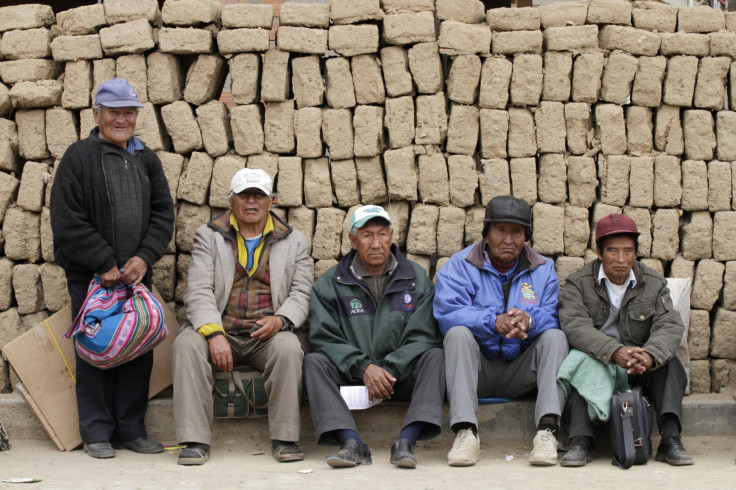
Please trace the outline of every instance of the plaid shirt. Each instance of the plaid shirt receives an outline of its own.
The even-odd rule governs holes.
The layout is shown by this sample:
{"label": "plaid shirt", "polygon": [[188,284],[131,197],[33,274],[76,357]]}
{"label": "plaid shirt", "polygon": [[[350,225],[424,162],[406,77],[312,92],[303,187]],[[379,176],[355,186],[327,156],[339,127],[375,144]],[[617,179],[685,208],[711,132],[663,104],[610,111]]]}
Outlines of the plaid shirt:
{"label": "plaid shirt", "polygon": [[[232,335],[242,335],[247,333],[257,320],[265,316],[270,316],[274,315],[270,286],[270,276],[268,262],[268,256],[270,252],[270,247],[266,245],[261,253],[261,259],[255,272],[249,277],[244,267],[238,261],[236,264],[233,285],[227,305],[222,317],[223,325],[226,332]],[[234,246],[234,253],[237,254],[237,247]]]}

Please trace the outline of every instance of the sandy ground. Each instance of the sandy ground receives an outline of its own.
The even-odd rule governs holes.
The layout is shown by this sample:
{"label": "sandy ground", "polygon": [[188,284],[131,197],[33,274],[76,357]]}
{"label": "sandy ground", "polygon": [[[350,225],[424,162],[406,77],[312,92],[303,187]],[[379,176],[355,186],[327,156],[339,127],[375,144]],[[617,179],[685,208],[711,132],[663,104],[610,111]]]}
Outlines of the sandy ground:
{"label": "sandy ground", "polygon": [[[168,452],[148,456],[121,450],[113,460],[95,460],[80,451],[59,452],[49,440],[15,440],[10,451],[0,453],[0,480],[15,477],[39,478],[43,482],[19,486],[22,488],[92,488],[123,489],[134,488],[161,489],[300,488],[380,488],[390,489],[525,488],[616,488],[624,485],[629,488],[732,489],[736,486],[736,438],[731,436],[685,438],[684,443],[697,462],[692,467],[674,467],[652,460],[646,465],[625,470],[612,466],[610,451],[599,450],[593,463],[581,468],[533,467],[527,462],[530,441],[498,440],[482,440],[482,460],[474,467],[452,468],[446,465],[446,448],[439,444],[420,443],[417,449],[418,467],[414,470],[400,469],[389,464],[389,446],[372,446],[373,464],[344,469],[331,469],[323,460],[334,448],[304,444],[306,458],[303,462],[276,463],[263,443],[229,440],[214,448],[211,460],[202,467],[183,467],[176,465],[176,455]],[[0,488],[19,487],[9,483],[0,483]],[[267,454],[252,454],[261,450]]]}

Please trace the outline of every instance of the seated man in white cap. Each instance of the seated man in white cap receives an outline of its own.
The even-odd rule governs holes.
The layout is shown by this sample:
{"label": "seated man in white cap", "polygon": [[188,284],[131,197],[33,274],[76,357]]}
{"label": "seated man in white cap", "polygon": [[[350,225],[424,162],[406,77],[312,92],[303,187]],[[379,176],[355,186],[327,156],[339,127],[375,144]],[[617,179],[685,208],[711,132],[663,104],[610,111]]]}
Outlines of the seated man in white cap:
{"label": "seated man in white cap", "polygon": [[187,317],[173,346],[172,359],[174,414],[177,440],[186,446],[178,456],[178,465],[202,465],[209,459],[213,410],[213,369],[231,371],[234,365],[247,364],[263,372],[268,400],[269,427],[274,458],[281,462],[303,460],[303,452],[299,446],[303,348],[300,338],[307,317],[313,274],[305,237],[290,227],[270,211],[274,200],[271,177],[261,169],[240,169],[231,180],[230,209],[199,228],[195,235],[184,301]]}
{"label": "seated man in white cap", "polygon": [[432,313],[433,284],[421,266],[405,258],[392,242],[393,231],[390,217],[381,206],[367,205],[356,210],[351,221],[350,239],[352,250],[336,265],[322,275],[313,288],[310,309],[310,342],[313,352],[304,359],[305,380],[318,445],[341,445],[339,452],[327,456],[327,464],[333,467],[348,467],[372,463],[371,452],[358,434],[356,424],[340,392],[340,385],[366,385],[370,400],[381,399],[411,400],[401,432],[390,450],[390,463],[401,467],[413,468],[417,465],[414,450],[416,441],[437,436],[441,431],[445,386],[443,353],[440,348],[442,340]]}

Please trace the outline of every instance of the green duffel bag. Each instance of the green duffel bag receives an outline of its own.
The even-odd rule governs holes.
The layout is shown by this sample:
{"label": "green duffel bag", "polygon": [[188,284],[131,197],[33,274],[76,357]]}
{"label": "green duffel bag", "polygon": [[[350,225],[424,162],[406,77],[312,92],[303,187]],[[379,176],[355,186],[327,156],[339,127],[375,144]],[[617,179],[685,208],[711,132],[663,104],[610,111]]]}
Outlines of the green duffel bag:
{"label": "green duffel bag", "polygon": [[256,418],[266,416],[267,412],[268,401],[263,377],[261,372],[250,366],[240,366],[235,368],[230,372],[217,371],[213,373],[213,417],[218,418]]}

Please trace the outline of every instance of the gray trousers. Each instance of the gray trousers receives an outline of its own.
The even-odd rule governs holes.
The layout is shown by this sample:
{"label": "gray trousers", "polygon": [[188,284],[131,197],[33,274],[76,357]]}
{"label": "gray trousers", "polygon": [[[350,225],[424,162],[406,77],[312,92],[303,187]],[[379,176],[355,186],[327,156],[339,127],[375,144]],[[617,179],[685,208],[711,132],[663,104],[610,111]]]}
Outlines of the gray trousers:
{"label": "gray trousers", "polygon": [[487,359],[481,354],[479,346],[471,331],[462,325],[451,328],[445,335],[444,342],[448,399],[450,404],[450,426],[460,423],[472,423],[477,427],[478,398],[491,396],[508,397],[518,397],[537,389],[538,393],[535,408],[535,423],[538,424],[541,417],[547,414],[561,415],[565,402],[564,393],[556,381],[557,372],[568,352],[568,345],[566,337],[560,329],[545,330],[518,358],[510,361],[499,359]]}
{"label": "gray trousers", "polygon": [[[676,415],[681,432],[682,422],[682,400],[687,381],[687,376],[684,368],[678,358],[673,358],[672,360],[658,369],[651,371],[647,371],[641,375],[629,375],[628,382],[631,386],[641,386],[643,392],[650,400],[659,418],[665,414],[670,413]],[[587,412],[587,402],[574,388],[567,402],[565,410],[565,419],[569,419],[569,437],[586,436],[595,438],[594,424],[590,419]]]}
{"label": "gray trousers", "polygon": [[[300,407],[302,391],[302,365],[304,354],[297,336],[290,332],[280,332],[266,342],[245,337],[225,335],[231,346],[235,365],[247,364],[263,372],[268,401],[269,430],[271,439],[298,441],[300,433]],[[213,416],[213,368],[210,362],[208,341],[191,327],[181,328],[172,348],[173,400],[177,442],[192,442],[211,444],[211,432]]]}
{"label": "gray trousers", "polygon": [[[334,431],[342,429],[350,429],[357,432],[357,426],[344,400],[340,394],[340,386],[352,384],[342,376],[327,357],[319,353],[309,353],[304,360],[304,378],[309,400],[310,408],[318,444],[323,445],[339,445],[340,443]],[[414,422],[422,422],[426,424],[418,439],[423,440],[430,439],[440,434],[442,425],[443,403],[445,394],[444,363],[443,351],[439,348],[434,348],[425,352],[416,362],[410,377],[396,382],[391,400],[411,400],[402,428]]]}

